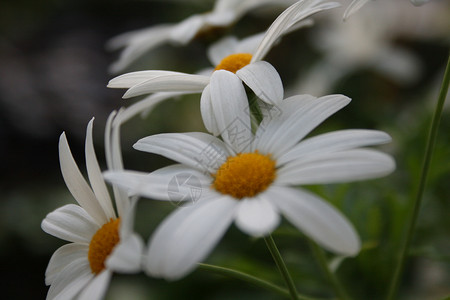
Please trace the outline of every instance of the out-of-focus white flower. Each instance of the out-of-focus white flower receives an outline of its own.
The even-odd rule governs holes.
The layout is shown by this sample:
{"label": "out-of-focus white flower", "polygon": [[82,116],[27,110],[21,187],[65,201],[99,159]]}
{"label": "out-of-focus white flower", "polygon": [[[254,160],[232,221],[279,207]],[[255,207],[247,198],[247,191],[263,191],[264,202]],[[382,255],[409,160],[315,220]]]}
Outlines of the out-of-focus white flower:
{"label": "out-of-focus white flower", "polygon": [[400,84],[412,83],[420,75],[421,65],[419,59],[411,52],[395,43],[396,37],[407,31],[403,24],[406,20],[412,35],[415,28],[410,26],[410,20],[417,20],[416,28],[423,20],[425,10],[417,10],[408,3],[389,3],[393,1],[384,1],[382,5],[373,5],[370,10],[363,10],[352,16],[348,22],[341,22],[339,15],[331,13],[326,16],[329,20],[321,20],[321,28],[312,28],[318,32],[311,34],[313,45],[322,52],[323,56],[315,66],[308,72],[303,74],[298,85],[292,88],[291,94],[304,93],[319,95],[327,94],[335,83],[344,76],[359,69],[366,68],[374,70]]}
{"label": "out-of-focus white flower", "polygon": [[[131,201],[123,193],[115,188],[115,198],[118,215],[115,211],[98,163],[94,150],[92,136],[93,119],[88,123],[86,139],[86,164],[90,185],[85,180],[72,156],[65,134],[61,135],[59,143],[59,152],[62,175],[69,190],[79,205],[69,204],[57,209],[46,216],[42,223],[42,230],[54,236],[70,242],[57,250],[51,258],[45,274],[45,281],[50,288],[46,299],[80,299],[93,300],[103,298],[108,286],[113,272],[134,273],[141,270],[141,258],[144,246],[140,237],[132,232],[135,201]],[[121,170],[121,165],[118,126],[112,126],[114,115],[111,115],[107,125],[105,145],[108,167],[112,170]]]}
{"label": "out-of-focus white flower", "polygon": [[111,71],[116,73],[126,68],[129,64],[149,50],[167,42],[177,45],[185,45],[191,41],[199,32],[208,30],[214,27],[225,27],[230,25],[250,11],[256,8],[267,5],[279,5],[286,6],[291,4],[296,0],[217,0],[212,11],[206,13],[193,15],[181,22],[176,24],[164,24],[122,34],[110,40],[108,44],[108,48],[115,49],[125,47],[120,56],[119,60],[114,63],[111,67]]}
{"label": "out-of-focus white flower", "polygon": [[[232,41],[228,40],[224,43],[230,43],[230,47],[218,47],[210,51],[210,56],[217,65],[215,70],[226,70],[242,81],[262,100],[270,104],[275,104],[283,99],[283,86],[278,73],[272,65],[262,59],[281,36],[304,24],[305,18],[323,10],[330,9],[340,5],[335,2],[329,2],[322,0],[302,0],[292,5],[283,12],[272,24],[261,39],[259,45],[254,50],[253,46],[258,37],[246,44],[242,43],[241,48],[232,49],[253,52],[235,53],[230,54],[232,48]],[[212,106],[209,87],[210,75],[195,75],[178,72],[155,70],[128,73],[114,78],[109,82],[108,87],[113,88],[129,88],[123,97],[127,98],[155,92],[163,92],[202,93],[201,102],[201,110],[206,129],[215,135],[219,134]]]}
{"label": "out-of-focus white flower", "polygon": [[395,164],[390,156],[378,151],[360,148],[367,146],[388,143],[391,139],[386,133],[372,130],[342,130],[304,139],[307,134],[326,119],[349,103],[350,99],[342,95],[333,95],[317,98],[307,95],[298,95],[281,101],[278,106],[268,110],[255,134],[250,130],[250,115],[239,107],[229,107],[236,97],[240,103],[248,103],[244,87],[240,81],[228,71],[217,71],[211,77],[211,96],[219,111],[218,126],[222,133],[223,141],[209,134],[201,133],[160,134],[143,138],[133,146],[138,150],[163,155],[179,163],[156,171],[150,174],[131,171],[107,172],[105,178],[135,194],[161,200],[170,200],[168,189],[174,178],[181,174],[187,174],[197,179],[201,193],[195,193],[199,198],[196,203],[178,209],[162,223],[151,238],[145,268],[150,275],[176,280],[191,271],[209,254],[233,221],[243,232],[256,237],[269,235],[278,225],[282,214],[296,227],[328,250],[345,255],[356,255],[360,248],[360,241],[353,227],[342,214],[327,202],[305,190],[293,187],[304,184],[318,184],[344,182],[374,178],[386,175],[394,170]]}

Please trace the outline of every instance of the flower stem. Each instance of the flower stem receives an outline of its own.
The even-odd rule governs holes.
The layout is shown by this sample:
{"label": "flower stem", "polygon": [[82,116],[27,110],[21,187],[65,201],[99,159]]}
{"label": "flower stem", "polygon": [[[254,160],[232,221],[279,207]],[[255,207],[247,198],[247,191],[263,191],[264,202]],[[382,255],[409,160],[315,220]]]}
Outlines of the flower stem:
{"label": "flower stem", "polygon": [[270,236],[264,238],[266,244],[277,266],[285,281],[289,291],[292,300],[299,300],[297,293],[294,283],[287,268],[277,247],[271,235],[268,235]]}
{"label": "flower stem", "polygon": [[248,282],[252,284],[274,292],[279,294],[285,297],[289,298],[290,294],[287,290],[279,286],[251,275],[232,269],[219,266],[211,265],[209,264],[199,263],[199,268],[212,272],[231,277],[244,281]]}
{"label": "flower stem", "polygon": [[324,252],[316,243],[309,239],[308,238],[309,245],[320,266],[322,270],[325,274],[330,283],[331,283],[336,294],[340,300],[349,300],[351,299],[348,295],[338,279],[335,275],[330,269]]}
{"label": "flower stem", "polygon": [[[241,280],[265,289],[276,293],[287,298],[291,297],[288,290],[270,282],[264,280],[237,270],[232,269],[219,266],[211,265],[209,264],[199,263],[199,268],[204,270],[226,276]],[[302,295],[298,295],[298,300],[323,300],[325,299],[314,298]]]}
{"label": "flower stem", "polygon": [[401,243],[398,259],[388,293],[387,300],[391,300],[394,299],[405,262],[408,249],[410,245],[421,205],[423,195],[430,165],[432,154],[435,146],[438,129],[443,107],[449,86],[450,78],[450,52],[447,64],[436,107],[431,124],[426,146],[423,164],[416,196],[413,203],[412,212],[408,223],[407,224],[407,232],[402,244]]}

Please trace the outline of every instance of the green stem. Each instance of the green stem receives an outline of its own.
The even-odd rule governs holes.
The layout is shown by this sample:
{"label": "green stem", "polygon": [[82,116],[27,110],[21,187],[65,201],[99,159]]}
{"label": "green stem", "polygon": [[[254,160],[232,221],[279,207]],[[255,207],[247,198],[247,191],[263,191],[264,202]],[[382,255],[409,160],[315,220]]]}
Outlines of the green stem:
{"label": "green stem", "polygon": [[[225,276],[230,277],[244,281],[254,285],[276,293],[287,298],[291,298],[289,291],[286,289],[267,281],[261,279],[243,272],[232,269],[219,266],[211,265],[209,264],[199,263],[199,268],[204,270]],[[302,295],[298,295],[298,300],[325,300],[323,299],[309,297]]]}
{"label": "green stem", "polygon": [[287,268],[277,247],[271,235],[268,235],[270,236],[264,238],[264,239],[269,250],[277,266],[285,281],[292,299],[295,300],[299,299],[297,293],[294,283]]}
{"label": "green stem", "polygon": [[330,270],[329,265],[324,252],[316,243],[309,239],[308,238],[309,245],[320,266],[322,270],[333,287],[337,296],[338,296],[340,300],[349,300],[351,299],[348,295],[338,279],[332,271]]}
{"label": "green stem", "polygon": [[450,78],[450,52],[445,72],[436,107],[431,124],[431,127],[429,133],[422,167],[422,171],[416,196],[413,203],[413,207],[411,216],[407,225],[407,232],[402,244],[401,243],[398,259],[389,290],[387,300],[391,300],[394,299],[398,286],[399,282],[404,266],[409,246],[410,246],[420,208],[430,165],[432,154],[435,146],[438,129],[443,107],[449,86]]}
{"label": "green stem", "polygon": [[272,283],[253,276],[239,271],[223,267],[201,263],[200,262],[199,268],[212,272],[226,276],[235,278],[252,284],[274,292],[279,294],[285,297],[289,298],[290,294],[287,290],[276,285]]}

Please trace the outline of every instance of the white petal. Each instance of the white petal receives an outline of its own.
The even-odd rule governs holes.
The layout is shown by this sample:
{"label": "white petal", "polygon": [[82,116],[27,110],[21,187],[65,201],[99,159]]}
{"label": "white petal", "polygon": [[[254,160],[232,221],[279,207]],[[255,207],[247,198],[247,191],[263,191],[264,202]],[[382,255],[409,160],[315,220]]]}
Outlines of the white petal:
{"label": "white petal", "polygon": [[292,115],[308,107],[317,98],[310,95],[296,95],[283,100],[279,105],[271,106],[262,101],[260,107],[263,118],[257,129],[252,146],[252,151],[256,150],[263,151],[269,150],[273,152],[273,149],[269,148],[274,141],[275,137],[278,133],[279,127],[290,119],[294,119]]}
{"label": "white petal", "polygon": [[219,13],[214,13],[206,14],[205,17],[205,22],[207,22],[209,26],[210,25],[220,27],[225,27],[231,24],[236,20],[238,16],[237,15],[234,11],[223,11]]}
{"label": "white petal", "polygon": [[219,166],[225,162],[229,154],[224,143],[214,136],[205,133],[195,132],[189,133],[177,133],[159,134],[143,138],[132,146],[138,150],[162,155],[168,158],[201,171],[215,172]]}
{"label": "white petal", "polygon": [[262,194],[252,199],[243,199],[239,201],[236,214],[236,225],[243,231],[252,236],[258,237],[261,236],[265,236],[269,234],[278,226],[280,218],[276,207],[266,200]]}
{"label": "white petal", "polygon": [[137,115],[142,113],[142,117],[146,116],[152,111],[155,106],[164,101],[179,96],[189,94],[191,94],[187,92],[161,92],[152,94],[127,107],[123,112],[121,116],[121,122],[124,123],[131,119]]}
{"label": "white petal", "polygon": [[262,40],[264,36],[265,32],[261,32],[263,33],[255,34],[239,41],[237,45],[235,47],[235,53],[248,53],[253,54]]}
{"label": "white petal", "polygon": [[254,55],[251,62],[255,62],[261,60],[269,51],[277,40],[283,35],[290,31],[290,30],[295,24],[312,15],[323,10],[330,9],[339,6],[340,4],[333,2],[324,2],[320,0],[307,0],[305,1],[298,1],[282,12],[270,26]]}
{"label": "white petal", "polygon": [[348,104],[351,100],[347,97],[342,95],[331,95],[315,99],[310,96],[299,95],[283,100],[278,106],[281,112],[278,118],[273,118],[259,128],[256,135],[260,138],[255,144],[256,149],[261,150],[266,153],[272,153],[276,159],[289,150],[313,129],[330,116]]}
{"label": "white petal", "polygon": [[128,209],[122,217],[119,232],[120,242],[114,249],[112,253],[108,258],[105,265],[115,271],[130,273],[131,272],[138,272],[141,268],[141,264],[144,244],[140,236],[134,233],[133,229],[135,221],[136,208],[138,201],[138,197],[133,197],[130,202]]}
{"label": "white petal", "polygon": [[218,127],[217,122],[214,115],[212,102],[210,90],[210,85],[207,85],[201,94],[200,107],[202,118],[205,128],[215,136],[217,136],[221,133]]}
{"label": "white petal", "polygon": [[129,31],[115,36],[106,42],[106,47],[107,49],[112,51],[117,50],[126,46],[136,37],[139,36],[146,36],[153,31],[156,26],[151,26],[153,27],[149,27],[141,29]]}
{"label": "white petal", "polygon": [[144,249],[144,243],[142,239],[138,235],[134,234],[129,236],[123,241],[121,240],[119,244],[115,247],[113,251],[106,261],[106,266],[112,270],[116,272],[123,273],[138,273],[141,269],[142,256]]}
{"label": "white petal", "polygon": [[304,6],[306,6],[298,10],[297,14],[295,16],[292,21],[292,24],[288,25],[290,30],[293,26],[295,26],[306,18],[314,14],[324,10],[327,10],[341,6],[341,4],[337,2],[332,2],[321,0],[311,0],[309,1],[303,1]]}
{"label": "white petal", "polygon": [[242,2],[242,0],[217,0],[214,5],[213,12],[218,13],[220,13],[228,11],[234,11]]}
{"label": "white petal", "polygon": [[144,270],[149,276],[156,277],[164,277],[165,275],[163,269],[167,263],[167,254],[172,246],[173,241],[172,241],[176,231],[183,227],[180,226],[184,221],[192,212],[192,210],[207,202],[204,201],[194,206],[189,207],[189,206],[179,208],[167,217],[164,220],[158,227],[150,238],[146,256],[144,259]]}
{"label": "white petal", "polygon": [[119,59],[110,66],[109,71],[112,73],[118,73],[130,65],[134,61],[146,52],[168,41],[170,31],[173,27],[173,25],[162,24],[164,25],[153,26],[153,27],[126,33],[118,36],[108,42],[107,47],[112,49],[127,46],[121,53]]}
{"label": "white petal", "polygon": [[271,202],[279,208],[279,209],[290,222],[316,242],[327,249],[339,254],[355,256],[360,250],[360,240],[354,228],[342,214],[331,205],[318,197],[306,191],[280,187],[272,187],[267,192],[267,196],[271,198]]}
{"label": "white petal", "polygon": [[[306,27],[310,27],[314,25],[314,21],[311,19],[305,19],[307,20],[303,20],[296,23],[291,26],[283,32],[283,35],[285,35],[295,31]],[[281,36],[275,43],[274,45],[277,45],[281,40]]]}
{"label": "white petal", "polygon": [[353,0],[349,5],[345,11],[343,17],[344,21],[348,19],[348,18],[371,0]]}
{"label": "white petal", "polygon": [[279,169],[276,182],[282,184],[294,184],[292,185],[305,184],[341,183],[345,182],[364,180],[374,178],[382,177],[392,172],[395,168],[395,163],[391,156],[375,150],[359,149],[315,155],[311,155],[302,159],[292,161]]}
{"label": "white petal", "polygon": [[88,258],[88,254],[89,244],[71,243],[62,246],[55,251],[50,260],[45,272],[45,281],[46,285],[51,285],[55,279],[64,268],[71,263],[76,261],[79,262],[86,261]]}
{"label": "white petal", "polygon": [[[183,201],[190,201],[196,202],[203,193],[204,189],[211,184],[211,178],[198,171],[192,169],[181,165],[175,165],[160,169],[150,174],[141,172],[129,171],[112,171],[104,173],[105,179],[121,188],[127,190],[132,195],[137,195],[157,200],[165,200],[178,202]],[[193,184],[188,183],[193,182]]]}
{"label": "white petal", "polygon": [[414,81],[417,80],[421,73],[421,64],[417,57],[409,51],[403,50],[397,47],[390,47],[386,46],[385,49],[377,51],[376,57],[374,57],[372,65],[375,69],[388,76],[400,83],[405,85]]}
{"label": "white petal", "polygon": [[200,93],[205,87],[209,82],[209,76],[190,74],[184,74],[179,74],[166,75],[155,77],[133,86],[124,94],[123,98],[129,98],[145,94],[157,92],[163,92],[167,91],[171,92],[175,91],[190,92],[196,92]]}
{"label": "white petal", "polygon": [[203,15],[193,15],[178,24],[172,29],[170,33],[170,37],[171,41],[184,45],[191,41],[199,31],[203,27],[205,23]]}
{"label": "white petal", "polygon": [[83,290],[77,299],[78,300],[99,300],[103,299],[109,285],[112,276],[112,272],[106,268],[99,274],[95,276]]}
{"label": "white petal", "polygon": [[241,81],[235,74],[224,70],[219,70],[214,72],[211,78],[210,87],[212,107],[217,124],[222,137],[226,144],[231,145],[234,151],[239,152],[249,151],[250,146],[253,138],[250,121],[250,114],[247,96]]}
{"label": "white petal", "polygon": [[175,75],[180,75],[184,73],[170,71],[158,70],[147,70],[145,71],[139,71],[123,74],[112,79],[108,83],[107,87],[112,88],[130,88],[136,85],[146,81],[160,76]]}
{"label": "white petal", "polygon": [[[121,147],[120,136],[120,129],[122,122],[121,118],[123,110],[121,109],[117,114],[112,123],[111,133],[110,148],[109,152],[111,156],[112,170],[123,170],[123,164]],[[113,186],[114,193],[116,206],[119,216],[122,217],[128,210],[130,204],[130,200],[124,192],[119,190],[116,186]]]}
{"label": "white petal", "polygon": [[106,123],[105,128],[104,139],[105,157],[108,170],[109,169],[114,169],[114,167],[112,155],[112,145],[111,141],[112,131],[112,124],[117,113],[116,111],[112,111],[108,117]]}
{"label": "white petal", "polygon": [[[107,120],[105,130],[105,154],[107,165],[109,170],[123,170],[123,164],[121,155],[120,140],[120,127],[122,122],[123,107],[117,113],[114,111],[110,114]],[[120,217],[128,210],[129,200],[126,194],[115,186],[113,186],[113,191],[117,210]]]}
{"label": "white petal", "polygon": [[355,130],[343,130],[322,134],[302,141],[280,157],[277,161],[277,165],[282,165],[287,162],[301,158],[308,155],[314,155],[339,151],[347,150],[360,147],[383,144],[391,141],[391,137],[385,132],[373,130],[361,130],[357,129]]}
{"label": "white petal", "polygon": [[64,180],[69,190],[75,199],[99,225],[106,223],[108,219],[100,204],[86,181],[83,177],[71,153],[65,134],[64,132],[60,137],[59,146],[59,154],[61,170]]}
{"label": "white petal", "polygon": [[119,236],[121,240],[125,240],[126,239],[134,233],[133,231],[135,220],[136,208],[139,197],[132,197],[129,202],[129,206],[128,206],[126,211],[121,215],[121,218],[119,230]]}
{"label": "white petal", "polygon": [[69,204],[55,210],[47,215],[45,219],[42,222],[41,227],[46,233],[67,241],[81,243],[89,243],[93,235],[101,227],[96,223],[95,223],[89,215],[79,206],[73,204]]}
{"label": "white petal", "polygon": [[252,58],[252,63],[261,60],[269,51],[272,47],[275,42],[283,33],[283,32],[288,26],[291,22],[291,20],[297,12],[299,5],[302,5],[302,1],[299,1],[288,8],[279,15],[276,20],[272,23],[258,47]]}
{"label": "white petal", "polygon": [[277,105],[283,98],[283,87],[281,79],[278,73],[272,65],[267,62],[263,61],[257,61],[259,62],[252,63],[244,67],[236,72],[236,75],[250,87],[257,97],[270,104]]}
{"label": "white petal", "polygon": [[90,270],[89,263],[86,259],[86,261],[82,263],[75,261],[68,265],[66,267],[57,277],[54,281],[49,290],[47,296],[46,300],[60,300],[73,299],[88,283],[88,282],[94,278],[94,274]]}
{"label": "white petal", "polygon": [[112,218],[116,218],[116,216],[108,190],[102,176],[101,172],[95,152],[93,144],[92,132],[93,122],[94,119],[92,119],[88,124],[86,136],[85,149],[86,163],[89,179],[96,198],[101,206],[106,215],[108,219]]}
{"label": "white petal", "polygon": [[194,269],[197,263],[201,261],[211,252],[233,220],[237,201],[226,196],[216,199],[209,199],[190,206],[180,208],[163,221],[163,223],[158,227],[150,241],[148,255],[146,261],[146,271],[150,274],[156,276],[163,277],[170,280],[175,280],[185,275]]}
{"label": "white petal", "polygon": [[227,37],[223,38],[208,48],[208,50],[207,54],[209,59],[214,66],[218,65],[224,58],[232,54],[236,53],[236,47],[238,43],[237,39],[234,37],[228,36],[230,37]]}

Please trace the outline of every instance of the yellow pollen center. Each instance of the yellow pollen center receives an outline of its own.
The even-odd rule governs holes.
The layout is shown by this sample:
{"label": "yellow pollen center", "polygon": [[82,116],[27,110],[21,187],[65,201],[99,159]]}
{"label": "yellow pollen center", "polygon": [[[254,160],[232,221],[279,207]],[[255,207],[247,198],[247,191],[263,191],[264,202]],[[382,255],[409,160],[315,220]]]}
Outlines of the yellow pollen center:
{"label": "yellow pollen center", "polygon": [[110,255],[113,249],[118,243],[120,239],[118,230],[120,222],[120,218],[116,219],[112,219],[107,223],[102,226],[93,236],[89,245],[88,258],[90,265],[92,273],[97,274],[101,272],[105,267],[105,262],[106,258]]}
{"label": "yellow pollen center", "polygon": [[226,57],[216,66],[215,70],[221,70],[221,69],[229,71],[235,73],[239,70],[245,66],[249,64],[252,58],[252,55],[248,53],[239,53],[237,54],[233,54]]}
{"label": "yellow pollen center", "polygon": [[238,155],[228,158],[226,162],[221,165],[214,177],[215,177],[212,187],[223,194],[227,194],[239,199],[246,197],[252,197],[263,191],[274,181],[276,174],[275,161],[271,159],[270,155],[265,155],[261,154],[257,151],[250,153],[239,153]]}

